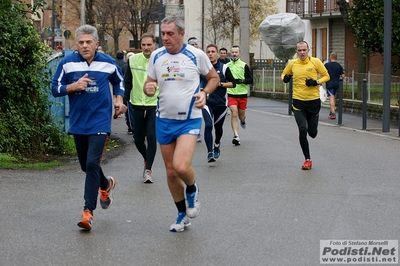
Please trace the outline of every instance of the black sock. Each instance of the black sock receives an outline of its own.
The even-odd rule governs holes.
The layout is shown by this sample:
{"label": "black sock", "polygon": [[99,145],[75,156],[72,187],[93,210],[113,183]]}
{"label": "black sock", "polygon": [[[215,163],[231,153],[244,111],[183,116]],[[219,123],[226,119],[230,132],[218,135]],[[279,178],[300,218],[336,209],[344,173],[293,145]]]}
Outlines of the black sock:
{"label": "black sock", "polygon": [[194,184],[190,186],[188,184],[186,188],[186,193],[189,194],[194,193],[192,192],[196,192],[196,188],[195,183]]}
{"label": "black sock", "polygon": [[175,204],[178,210],[178,212],[186,212],[186,205],[185,200],[183,200],[179,202],[175,202]]}

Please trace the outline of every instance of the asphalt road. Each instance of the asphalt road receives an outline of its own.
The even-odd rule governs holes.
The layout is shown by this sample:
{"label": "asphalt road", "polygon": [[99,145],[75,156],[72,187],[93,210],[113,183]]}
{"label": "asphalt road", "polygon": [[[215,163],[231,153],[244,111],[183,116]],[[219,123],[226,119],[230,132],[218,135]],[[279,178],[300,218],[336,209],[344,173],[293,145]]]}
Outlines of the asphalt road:
{"label": "asphalt road", "polygon": [[167,187],[163,162],[158,149],[153,171],[154,184],[142,184],[141,179],[143,161],[126,131],[123,119],[115,119],[113,137],[118,137],[125,142],[120,155],[104,164],[103,169],[106,175],[114,175],[117,181],[112,208],[107,210],[95,209],[92,232],[81,231],[76,224],[80,218],[83,201],[84,175],[76,163],[45,171],[0,169],[1,206],[0,227],[0,265],[168,265],[320,265],[320,240],[340,239],[345,240],[398,240],[400,233],[399,213],[400,205],[399,159],[400,143],[395,124],[391,133],[380,133],[380,121],[367,120],[371,130],[361,130],[361,118],[344,114],[344,126],[339,126],[327,118],[328,110],[322,109],[318,137],[309,141],[314,168],[309,171],[300,170],[304,159],[299,146],[297,128],[293,117],[287,115],[287,108],[285,104],[264,99],[250,98],[247,113],[247,130],[240,129],[241,146],[234,147],[231,143],[230,115],[226,119],[220,159],[212,164],[207,163],[205,143],[198,143],[193,160],[202,208],[200,216],[192,220],[192,226],[182,234],[169,232],[169,226],[174,222],[177,212]]}

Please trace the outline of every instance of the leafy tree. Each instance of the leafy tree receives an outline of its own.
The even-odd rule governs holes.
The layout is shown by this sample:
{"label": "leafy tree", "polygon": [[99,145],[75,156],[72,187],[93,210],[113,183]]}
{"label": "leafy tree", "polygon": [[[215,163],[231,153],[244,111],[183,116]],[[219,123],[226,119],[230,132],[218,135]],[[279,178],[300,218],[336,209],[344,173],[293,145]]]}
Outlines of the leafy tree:
{"label": "leafy tree", "polygon": [[11,9],[12,3],[12,1],[10,0],[0,0],[0,15],[3,15],[4,11]]}
{"label": "leafy tree", "polygon": [[[372,53],[376,53],[383,54],[384,40],[384,0],[367,1],[361,0],[353,0],[353,5],[348,7],[348,24],[356,39],[355,44],[361,51],[364,56],[370,55]],[[392,3],[392,55],[400,56],[400,0],[393,0]],[[398,60],[393,64],[395,69],[400,67],[400,61]],[[338,1],[339,4],[342,1]]]}
{"label": "leafy tree", "polygon": [[[204,18],[206,28],[211,29],[208,33],[210,39],[216,43],[215,40],[226,39],[230,40],[230,44],[233,45],[237,41],[237,37],[235,35],[238,31],[240,24],[240,19],[239,14],[240,4],[240,0],[233,0],[219,1],[207,0],[205,3],[207,12]],[[249,0],[250,18],[250,44],[260,39],[260,34],[258,28],[259,24],[269,15],[277,13],[276,2],[275,0]]]}
{"label": "leafy tree", "polygon": [[13,7],[0,16],[0,30],[2,37],[0,41],[0,135],[0,152],[16,155],[29,156],[48,153],[54,154],[63,152],[66,145],[65,139],[66,135],[52,120],[48,95],[48,90],[50,82],[50,75],[46,70],[47,64],[46,59],[49,54],[49,48],[41,41],[38,33],[35,29],[34,24],[30,17],[34,15],[39,16],[39,12],[43,7],[44,2],[40,1],[34,5],[26,4],[16,0]]}

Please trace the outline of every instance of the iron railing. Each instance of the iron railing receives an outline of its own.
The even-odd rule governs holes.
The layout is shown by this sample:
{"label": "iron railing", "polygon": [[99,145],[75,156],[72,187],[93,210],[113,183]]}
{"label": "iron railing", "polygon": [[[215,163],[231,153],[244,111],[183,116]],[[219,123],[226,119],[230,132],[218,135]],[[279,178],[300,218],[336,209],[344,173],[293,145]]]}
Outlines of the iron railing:
{"label": "iron railing", "polygon": [[288,13],[294,13],[302,17],[319,17],[336,15],[340,15],[340,10],[339,5],[336,4],[337,0],[287,0],[287,4],[286,8]]}
{"label": "iron railing", "polygon": [[[346,77],[343,82],[344,90],[343,98],[353,100],[358,99],[357,95],[360,91],[357,81],[361,78],[367,80],[367,101],[371,103],[378,103],[382,104],[383,92],[383,75],[370,73],[358,73],[354,71],[345,72]],[[276,93],[288,93],[289,89],[288,84],[283,83],[281,76],[283,70],[283,66],[277,66],[273,68],[267,66],[260,69],[253,69],[254,82],[252,88],[255,91],[262,91]],[[390,95],[390,101],[392,105],[398,105],[400,97],[400,76],[391,76]]]}

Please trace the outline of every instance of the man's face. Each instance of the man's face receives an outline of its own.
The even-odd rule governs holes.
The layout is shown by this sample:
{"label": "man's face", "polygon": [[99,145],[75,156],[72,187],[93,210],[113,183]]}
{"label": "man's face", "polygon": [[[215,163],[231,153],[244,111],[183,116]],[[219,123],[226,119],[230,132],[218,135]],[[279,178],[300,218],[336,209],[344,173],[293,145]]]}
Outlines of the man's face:
{"label": "man's face", "polygon": [[217,62],[218,58],[218,53],[216,48],[214,47],[209,47],[206,49],[206,53],[211,63],[214,64]]}
{"label": "man's face", "polygon": [[96,49],[97,49],[99,45],[99,41],[95,42],[93,36],[90,34],[83,34],[78,36],[77,41],[78,51],[85,60],[89,62],[93,61],[93,60],[95,56]]}
{"label": "man's face", "polygon": [[163,44],[167,50],[171,53],[178,53],[182,47],[183,43],[184,30],[179,33],[175,23],[172,22],[168,24],[162,24],[161,27],[161,31]]}
{"label": "man's face", "polygon": [[156,45],[151,37],[143,37],[141,41],[141,46],[143,53],[146,56],[144,57],[149,57],[151,54],[155,49]]}
{"label": "man's face", "polygon": [[298,43],[296,47],[296,52],[297,54],[299,59],[301,60],[305,60],[307,58],[309,50],[309,48],[308,48],[306,43]]}
{"label": "man's face", "polygon": [[225,60],[227,56],[227,52],[225,50],[221,50],[219,54],[220,58],[223,60]]}
{"label": "man's face", "polygon": [[235,60],[239,59],[241,54],[240,50],[241,49],[237,47],[233,47],[231,50],[231,56],[233,60]]}

